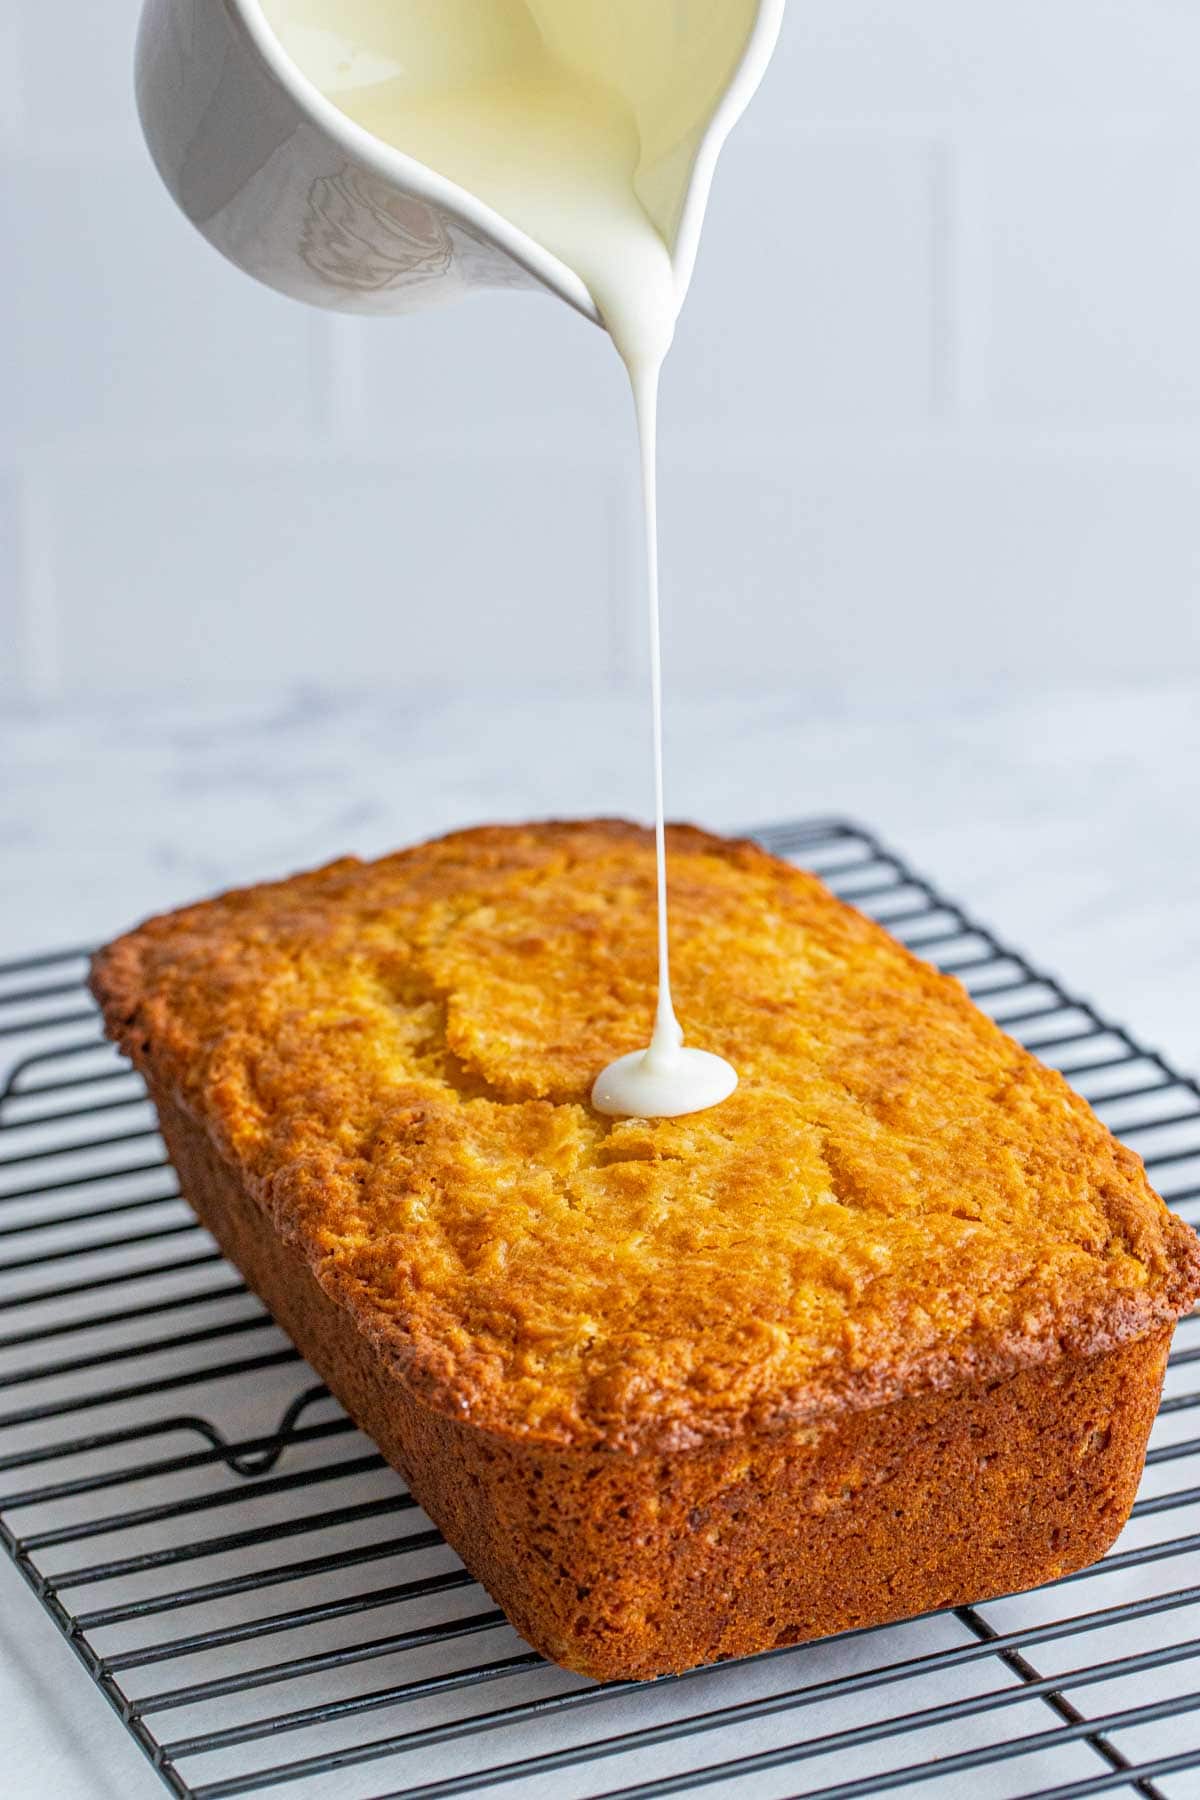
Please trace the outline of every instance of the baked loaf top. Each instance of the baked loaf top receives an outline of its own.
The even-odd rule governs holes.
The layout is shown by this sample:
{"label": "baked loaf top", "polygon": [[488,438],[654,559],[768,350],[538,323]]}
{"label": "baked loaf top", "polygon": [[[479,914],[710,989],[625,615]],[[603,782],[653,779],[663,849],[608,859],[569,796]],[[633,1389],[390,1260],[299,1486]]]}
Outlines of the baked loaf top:
{"label": "baked loaf top", "polygon": [[1149,1187],[1139,1158],[1115,1141],[1080,1097],[978,1012],[957,982],[934,971],[809,876],[753,847],[677,826],[670,830],[673,984],[688,1040],[730,1058],[742,1077],[735,1096],[712,1110],[672,1121],[610,1120],[589,1108],[590,1083],[605,1062],[649,1041],[656,974],[653,838],[630,824],[602,821],[465,831],[367,865],[352,859],[155,918],[99,953],[92,978],[111,1033],[158,1088],[200,1121],[279,1231],[424,1401],[493,1432],[548,1444],[655,1451],[789,1423],[1109,1348],[1180,1314],[1200,1292],[1200,1244]]}

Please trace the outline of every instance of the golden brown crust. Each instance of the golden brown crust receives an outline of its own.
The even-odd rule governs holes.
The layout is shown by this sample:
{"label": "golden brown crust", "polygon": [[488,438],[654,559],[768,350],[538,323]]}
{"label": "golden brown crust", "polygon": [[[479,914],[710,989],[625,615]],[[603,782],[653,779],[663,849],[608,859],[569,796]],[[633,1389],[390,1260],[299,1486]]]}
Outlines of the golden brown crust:
{"label": "golden brown crust", "polygon": [[226,1164],[406,1389],[426,1406],[516,1444],[665,1452],[1007,1377],[1063,1357],[1090,1358],[1162,1329],[1200,1293],[1200,1248],[1148,1186],[1142,1167],[1069,1088],[984,1018],[956,982],[931,970],[811,878],[754,847],[678,826],[671,831],[672,944],[677,1002],[690,1040],[728,1056],[742,1076],[736,1095],[708,1113],[654,1123],[601,1119],[586,1102],[597,1069],[648,1038],[654,984],[653,853],[648,833],[616,821],[465,831],[366,866],[352,859],[156,918],[99,954],[92,978],[109,1030],[165,1097],[203,1126]]}

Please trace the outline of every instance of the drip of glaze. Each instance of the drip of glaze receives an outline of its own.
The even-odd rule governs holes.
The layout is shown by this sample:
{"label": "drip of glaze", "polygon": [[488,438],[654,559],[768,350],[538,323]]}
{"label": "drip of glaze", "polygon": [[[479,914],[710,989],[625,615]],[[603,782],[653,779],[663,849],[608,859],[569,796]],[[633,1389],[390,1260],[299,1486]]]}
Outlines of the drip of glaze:
{"label": "drip of glaze", "polygon": [[703,1110],[727,1098],[737,1086],[737,1071],[719,1055],[685,1045],[671,993],[664,793],[663,716],[657,513],[657,419],[660,372],[670,340],[654,355],[628,348],[614,331],[614,341],[628,368],[633,391],[639,437],[647,563],[657,879],[658,992],[654,1027],[649,1047],[617,1058],[598,1075],[592,1091],[592,1105],[604,1114],[649,1118],[681,1116]]}

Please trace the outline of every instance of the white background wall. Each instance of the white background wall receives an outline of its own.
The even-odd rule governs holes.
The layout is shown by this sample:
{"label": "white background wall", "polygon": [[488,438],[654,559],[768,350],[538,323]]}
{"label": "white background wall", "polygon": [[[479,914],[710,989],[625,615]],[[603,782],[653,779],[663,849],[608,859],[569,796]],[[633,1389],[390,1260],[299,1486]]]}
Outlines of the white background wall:
{"label": "white background wall", "polygon": [[[701,259],[666,383],[663,512],[669,667],[678,689],[754,687],[901,692],[1200,674],[1200,4],[1179,0],[792,0],[777,63],[720,167]],[[6,0],[0,11],[0,692],[15,700],[206,683],[378,679],[455,688],[619,686],[642,669],[629,420],[619,367],[600,334],[545,298],[490,295],[403,321],[347,321],[304,311],[232,271],[174,212],[142,152],[129,91],[135,0]]]}

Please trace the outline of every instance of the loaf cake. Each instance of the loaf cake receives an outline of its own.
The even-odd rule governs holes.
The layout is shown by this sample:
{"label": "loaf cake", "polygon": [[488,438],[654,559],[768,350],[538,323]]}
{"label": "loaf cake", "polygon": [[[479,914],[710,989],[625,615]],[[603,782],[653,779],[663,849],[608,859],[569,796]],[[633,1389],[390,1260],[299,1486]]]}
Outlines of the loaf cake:
{"label": "loaf cake", "polygon": [[110,1033],[145,1075],[184,1192],[221,1246],[526,1639],[553,1660],[600,1679],[644,1677],[1019,1589],[1081,1567],[1104,1552],[1130,1513],[1176,1317],[1200,1294],[1199,1245],[1081,1099],[980,1013],[957,982],[934,971],[807,875],[752,846],[677,826],[669,831],[674,992],[688,1041],[729,1058],[742,1078],[729,1101],[693,1116],[657,1121],[600,1117],[588,1099],[598,1069],[649,1040],[656,980],[652,836],[618,821],[464,831],[367,865],[354,859],[156,917],[98,954],[91,979]]}

